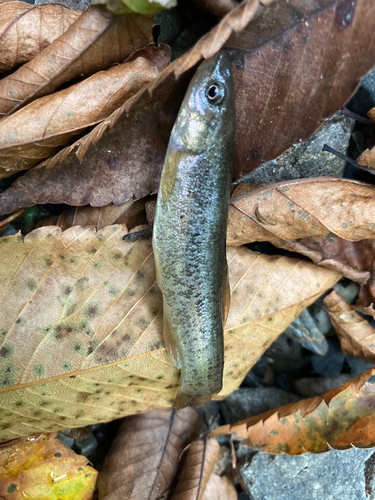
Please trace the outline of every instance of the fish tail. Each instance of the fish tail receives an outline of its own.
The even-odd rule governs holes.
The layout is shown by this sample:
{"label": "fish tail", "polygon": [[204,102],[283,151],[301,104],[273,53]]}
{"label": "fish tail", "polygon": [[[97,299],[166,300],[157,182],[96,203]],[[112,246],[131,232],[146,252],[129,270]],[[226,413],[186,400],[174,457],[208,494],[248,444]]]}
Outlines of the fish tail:
{"label": "fish tail", "polygon": [[187,406],[195,406],[203,404],[208,402],[217,394],[203,395],[191,395],[178,391],[178,392],[173,404],[173,408],[178,409],[183,408]]}

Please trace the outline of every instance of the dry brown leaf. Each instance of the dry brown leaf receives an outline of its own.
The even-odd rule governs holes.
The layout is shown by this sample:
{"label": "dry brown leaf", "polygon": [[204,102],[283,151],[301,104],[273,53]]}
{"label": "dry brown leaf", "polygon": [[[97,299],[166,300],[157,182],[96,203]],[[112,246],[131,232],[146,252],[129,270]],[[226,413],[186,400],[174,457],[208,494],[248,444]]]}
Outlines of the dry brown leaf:
{"label": "dry brown leaf", "polygon": [[20,64],[22,64],[30,60],[56,39],[66,32],[69,27],[82,13],[57,4],[32,5],[19,1],[10,1],[0,5],[0,72],[8,71]]}
{"label": "dry brown leaf", "polygon": [[242,194],[236,196],[236,190],[230,204],[227,239],[227,245],[235,246],[256,241],[268,241],[280,248],[305,255],[317,264],[337,271],[351,279],[363,284],[367,283],[370,278],[370,272],[365,268],[358,269],[355,265],[351,266],[345,259],[339,259],[315,247],[308,238],[319,236],[334,236],[351,241],[365,240],[375,236],[375,226],[371,217],[371,204],[375,204],[375,189],[372,185],[347,179],[325,177],[282,182],[258,188],[250,185],[241,187]]}
{"label": "dry brown leaf", "polygon": [[0,116],[9,114],[35,99],[52,92],[61,85],[75,78],[80,78],[89,76],[97,71],[110,67],[112,63],[121,62],[131,53],[152,41],[152,18],[135,14],[115,17],[94,7],[89,7],[69,28],[65,33],[53,42],[29,62],[7,77],[0,81]]}
{"label": "dry brown leaf", "polygon": [[122,203],[132,197],[141,198],[156,190],[172,126],[192,74],[191,70],[203,58],[209,58],[219,49],[233,31],[240,31],[255,13],[259,0],[247,0],[223,19],[219,25],[201,39],[192,50],[170,64],[153,83],[149,84],[85,137],[63,150],[45,164],[41,164],[33,173],[29,172],[23,181],[24,187],[17,183],[0,200],[0,212],[7,213],[14,212],[12,205],[32,205],[37,201],[44,204],[43,198],[52,203],[67,203],[71,205],[84,205],[103,206],[113,202],[117,204]]}
{"label": "dry brown leaf", "polygon": [[97,208],[89,206],[79,207],[69,207],[56,219],[56,224],[64,230],[74,226],[93,226],[98,229],[102,229],[106,226],[114,224],[125,224],[126,228],[130,230],[137,226],[146,224],[144,209],[145,201],[142,199],[135,202],[131,200],[119,205],[115,205],[111,204],[104,207]]}
{"label": "dry brown leaf", "polygon": [[203,494],[202,500],[237,500],[238,498],[237,491],[233,485],[227,477],[223,476],[222,477],[217,474],[213,473],[210,477]]}
{"label": "dry brown leaf", "polygon": [[375,267],[375,240],[349,241],[334,237],[306,237],[297,242],[313,250],[314,254],[319,253],[322,259],[320,265],[325,265],[325,263],[336,264],[336,269],[348,278],[362,284],[358,299],[354,308],[362,313],[375,316],[375,311],[371,303],[375,301],[375,289],[374,285]]}
{"label": "dry brown leaf", "polygon": [[194,441],[188,448],[183,459],[182,470],[179,476],[176,488],[173,494],[172,500],[202,500],[206,486],[213,472],[215,464],[218,458],[220,447],[217,441],[211,437],[207,439]]}
{"label": "dry brown leaf", "polygon": [[78,455],[56,438],[56,434],[39,434],[26,439],[17,439],[0,446],[0,495],[1,499],[23,500],[27,499],[48,500],[90,500],[94,499],[94,494],[97,471],[88,465],[88,461],[86,457]]}
{"label": "dry brown leaf", "polygon": [[[74,227],[63,232],[57,227],[44,227],[33,231],[23,238],[21,234],[0,238],[0,374],[1,409],[0,441],[41,431],[84,426],[158,408],[170,408],[177,391],[179,373],[164,350],[162,336],[162,298],[156,282],[151,240],[123,241],[127,232],[123,225],[113,225],[96,232],[94,228]],[[231,305],[224,335],[225,351],[223,386],[219,398],[224,398],[239,386],[248,371],[268,347],[302,310],[313,302],[339,279],[342,275],[300,260],[262,255],[243,248],[228,249],[230,284],[232,292]]]}
{"label": "dry brown leaf", "polygon": [[166,498],[177,470],[180,455],[183,450],[196,436],[197,430],[200,426],[198,413],[192,408],[188,407],[182,410],[156,410],[143,415],[125,418],[123,422],[109,452],[106,457],[98,479],[99,500],[121,500],[125,498],[135,500],[155,500]]}
{"label": "dry brown leaf", "polygon": [[[159,45],[157,49],[151,44],[138,52],[143,56],[138,57],[131,61],[115,66],[109,70],[99,72],[87,79],[68,88],[36,100],[10,116],[0,121],[0,179],[12,175],[16,171],[31,168],[58,151],[76,135],[81,133],[88,127],[96,124],[106,118],[125,101],[137,93],[143,86],[157,77],[162,69],[166,67],[170,60],[170,48],[166,45]],[[159,68],[154,65],[156,60]]]}
{"label": "dry brown leaf", "polygon": [[356,160],[359,165],[368,167],[371,169],[375,169],[375,147],[374,147],[370,149],[367,149],[361,153],[361,154]]}
{"label": "dry brown leaf", "polygon": [[213,431],[211,435],[231,435],[232,439],[242,441],[244,445],[270,453],[284,453],[292,455],[299,455],[306,452],[317,453],[327,451],[331,448],[338,449],[346,449],[354,446],[363,448],[375,446],[375,420],[374,416],[375,402],[375,369],[367,371],[358,377],[323,395],[293,403],[248,419],[231,426],[227,425]]}
{"label": "dry brown leaf", "polygon": [[[203,57],[208,58],[225,43],[231,50],[234,61],[238,130],[235,166],[235,178],[247,173],[263,162],[276,157],[294,143],[307,138],[329,115],[337,111],[350,97],[362,77],[374,64],[375,41],[371,36],[375,27],[375,18],[372,14],[373,0],[357,0],[349,3],[338,0],[312,0],[303,4],[298,0],[280,0],[262,8],[254,19],[250,22],[258,2],[249,0],[228,14],[214,30],[200,40],[192,50],[175,61],[150,85],[86,137],[48,162],[50,170],[44,167],[29,173],[4,195],[0,199],[1,213],[10,213],[21,207],[48,201],[76,205],[89,204],[102,206],[112,202],[121,203],[133,196],[139,198],[157,190],[160,169],[163,163],[170,126],[166,129],[164,140],[159,137],[160,120],[173,120],[191,75],[187,72]],[[241,34],[226,41],[234,28],[238,32],[248,23],[247,27]],[[116,158],[120,160],[114,173],[107,166]],[[101,176],[112,180],[104,185],[99,181]],[[84,195],[76,186],[86,185]],[[272,67],[275,71],[266,71],[265,67]],[[125,139],[123,129],[129,130]]]}
{"label": "dry brown leaf", "polygon": [[372,363],[375,363],[375,331],[368,322],[359,315],[334,289],[329,295],[324,298],[323,303],[327,308],[330,319],[339,339],[343,353],[362,358]]}

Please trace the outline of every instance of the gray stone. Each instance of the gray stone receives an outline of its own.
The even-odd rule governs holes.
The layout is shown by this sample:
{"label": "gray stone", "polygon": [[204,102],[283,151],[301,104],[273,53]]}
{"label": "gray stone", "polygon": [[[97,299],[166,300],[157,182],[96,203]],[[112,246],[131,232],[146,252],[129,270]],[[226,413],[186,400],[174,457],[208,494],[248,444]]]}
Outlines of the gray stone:
{"label": "gray stone", "polygon": [[89,457],[95,452],[98,446],[98,443],[93,433],[89,438],[82,441],[75,441],[75,445],[78,453],[88,458]]}
{"label": "gray stone", "polygon": [[374,367],[374,365],[362,359],[347,355],[346,360],[348,364],[350,369],[351,377],[354,378],[360,375],[364,372]]}
{"label": "gray stone", "polygon": [[339,282],[335,284],[333,288],[337,291],[342,298],[349,304],[353,304],[359,293],[360,285],[354,282],[347,279],[344,279]]}
{"label": "gray stone", "polygon": [[328,344],[326,339],[317,326],[314,319],[307,308],[300,313],[300,314],[287,328],[284,333],[290,338],[298,342],[305,348],[320,355],[325,355],[328,350]]}
{"label": "gray stone", "polygon": [[326,377],[303,378],[293,381],[293,389],[295,393],[307,398],[313,397],[324,393],[330,390],[338,387],[354,377],[350,374],[342,374],[334,379]]}
{"label": "gray stone", "polygon": [[291,339],[283,333],[272,343],[263,356],[270,368],[275,372],[290,372],[300,368],[305,365],[307,361],[304,356],[301,344],[295,340]]}
{"label": "gray stone", "polygon": [[222,414],[226,424],[233,424],[240,420],[248,418],[279,407],[287,404],[299,401],[301,398],[295,395],[274,387],[261,387],[257,388],[241,388],[233,393],[223,401],[219,403]]}
{"label": "gray stone", "polygon": [[327,144],[336,150],[345,154],[348,146],[349,141],[354,124],[354,120],[338,113],[326,120],[320,129],[307,140],[295,145],[291,146],[287,151],[277,158],[265,163],[253,172],[241,179],[241,182],[253,183],[272,182],[278,182],[286,180],[311,177],[332,176],[343,177],[346,162],[331,154],[322,151],[324,144]]}
{"label": "gray stone", "polygon": [[154,19],[155,24],[160,24],[160,36],[157,43],[164,43],[168,44],[172,42],[181,32],[183,27],[183,23],[181,15],[177,8],[163,10],[155,14]]}
{"label": "gray stone", "polygon": [[350,110],[361,115],[366,116],[366,114],[371,108],[375,106],[375,70],[372,70],[363,80],[359,88],[353,97],[349,102],[347,106]]}
{"label": "gray stone", "polygon": [[64,434],[58,433],[57,438],[58,436],[58,439],[71,448],[73,448],[75,441],[74,439],[66,436]]}
{"label": "gray stone", "polygon": [[375,492],[374,470],[375,462],[375,454],[373,449],[352,449],[340,451],[334,450],[320,454],[311,454],[307,453],[299,456],[273,455],[266,453],[256,453],[243,462],[240,468],[240,473],[249,495],[252,500],[373,500]]}
{"label": "gray stone", "polygon": [[345,355],[341,351],[340,345],[338,341],[329,339],[331,340],[328,341],[329,345],[327,353],[323,356],[316,354],[312,354],[310,359],[312,366],[316,373],[320,375],[334,379],[338,377],[342,370],[345,359]]}

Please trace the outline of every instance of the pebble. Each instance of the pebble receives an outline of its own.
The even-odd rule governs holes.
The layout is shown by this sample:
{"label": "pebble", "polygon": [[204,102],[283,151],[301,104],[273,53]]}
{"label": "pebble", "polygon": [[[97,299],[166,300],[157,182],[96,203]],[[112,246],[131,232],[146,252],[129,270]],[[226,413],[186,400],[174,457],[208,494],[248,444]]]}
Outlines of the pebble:
{"label": "pebble", "polygon": [[241,461],[240,472],[243,482],[249,495],[252,500],[375,500],[375,482],[374,478],[375,466],[375,453],[373,449],[359,449],[353,448],[348,450],[333,450],[320,454],[312,454],[308,453],[299,456],[275,455],[264,453],[249,454],[249,458]]}

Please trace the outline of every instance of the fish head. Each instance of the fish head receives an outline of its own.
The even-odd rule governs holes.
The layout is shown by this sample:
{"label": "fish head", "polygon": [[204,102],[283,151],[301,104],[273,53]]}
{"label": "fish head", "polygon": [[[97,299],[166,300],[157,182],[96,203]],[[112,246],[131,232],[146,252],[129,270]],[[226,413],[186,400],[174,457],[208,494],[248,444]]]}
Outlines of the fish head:
{"label": "fish head", "polygon": [[227,52],[221,51],[207,61],[202,62],[191,81],[180,110],[177,122],[179,127],[180,147],[191,152],[200,153],[213,147],[226,136],[229,140],[233,137],[235,126],[235,117],[234,90],[232,70],[230,60]]}

